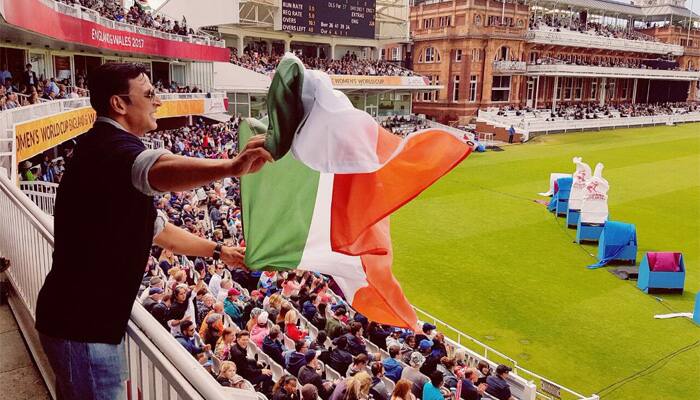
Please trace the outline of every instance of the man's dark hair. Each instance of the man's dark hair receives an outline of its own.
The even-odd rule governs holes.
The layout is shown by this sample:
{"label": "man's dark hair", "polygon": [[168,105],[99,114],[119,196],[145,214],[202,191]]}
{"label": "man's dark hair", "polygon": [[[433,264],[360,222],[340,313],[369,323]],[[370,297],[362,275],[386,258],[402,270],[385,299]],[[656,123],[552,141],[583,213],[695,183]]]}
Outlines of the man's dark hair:
{"label": "man's dark hair", "polygon": [[27,68],[33,67],[32,66],[32,64],[30,63],[28,63],[24,66]]}
{"label": "man's dark hair", "polygon": [[249,338],[250,334],[247,330],[243,330],[236,333],[236,338],[237,340],[241,338],[241,337],[248,336]]}
{"label": "man's dark hair", "polygon": [[350,324],[350,332],[352,335],[356,335],[362,328],[362,324],[358,322],[355,321]]}
{"label": "man's dark hair", "polygon": [[344,336],[340,336],[342,337],[337,338],[335,342],[335,344],[338,348],[342,349],[346,349],[348,345],[347,338]]}
{"label": "man's dark hair", "polygon": [[305,341],[303,340],[299,340],[295,342],[295,350],[298,352],[302,351],[301,350],[305,345]]}
{"label": "man's dark hair", "polygon": [[384,371],[384,368],[382,363],[377,361],[378,362],[373,362],[371,366],[371,372],[373,376],[377,376],[378,375]]}
{"label": "man's dark hair", "polygon": [[395,358],[400,352],[400,348],[398,346],[394,345],[389,347],[389,354],[391,358]]}
{"label": "man's dark hair", "polygon": [[195,324],[190,320],[182,320],[180,324],[180,329],[183,333],[191,326]]}
{"label": "man's dark hair", "polygon": [[357,365],[360,364],[364,364],[366,365],[369,361],[369,359],[367,355],[363,353],[361,353],[356,356],[355,356],[353,360],[353,364]]}
{"label": "man's dark hair", "polygon": [[438,387],[442,386],[443,380],[443,373],[437,370],[430,374],[430,380],[433,386]]}
{"label": "man's dark hair", "polygon": [[[123,95],[129,93],[129,81],[138,77],[142,74],[148,74],[144,65],[132,63],[107,63],[100,66],[91,72],[88,87],[90,94],[90,101],[91,105],[95,110],[98,116],[108,116],[111,107],[109,103],[110,99],[113,95]],[[124,97],[128,103],[128,97]]]}

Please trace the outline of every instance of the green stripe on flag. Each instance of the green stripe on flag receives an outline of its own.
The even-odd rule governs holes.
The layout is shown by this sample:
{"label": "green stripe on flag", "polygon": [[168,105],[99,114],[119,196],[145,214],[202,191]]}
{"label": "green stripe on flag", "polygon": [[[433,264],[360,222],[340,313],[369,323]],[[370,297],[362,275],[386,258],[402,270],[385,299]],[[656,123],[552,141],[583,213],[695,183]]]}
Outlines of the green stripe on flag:
{"label": "green stripe on flag", "polygon": [[[306,243],[314,210],[319,181],[320,173],[312,170],[293,158],[291,153],[273,163],[266,164],[261,171],[241,178],[242,212],[244,235],[247,248],[245,262],[250,269],[261,269],[271,267],[278,269],[294,269],[299,265]],[[253,133],[248,121],[244,120],[239,127],[239,147],[243,148]]]}
{"label": "green stripe on flag", "polygon": [[293,58],[283,58],[276,70],[267,95],[267,104],[269,123],[265,146],[276,161],[286,155],[291,147],[294,134],[304,118],[304,111],[301,97],[304,78],[304,68]]}

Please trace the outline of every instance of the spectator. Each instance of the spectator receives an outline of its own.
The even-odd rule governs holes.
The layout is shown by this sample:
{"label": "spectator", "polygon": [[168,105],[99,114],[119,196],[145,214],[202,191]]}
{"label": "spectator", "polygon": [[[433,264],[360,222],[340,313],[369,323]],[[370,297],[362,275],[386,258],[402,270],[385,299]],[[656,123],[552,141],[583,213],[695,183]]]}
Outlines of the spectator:
{"label": "spectator", "polygon": [[0,71],[0,83],[4,83],[5,82],[7,78],[12,79],[12,74],[9,70],[7,62],[4,62],[3,65],[2,69]]}
{"label": "spectator", "polygon": [[142,304],[145,309],[150,312],[156,304],[158,304],[162,298],[163,294],[163,290],[157,287],[153,287],[148,290],[149,295],[146,299]]}
{"label": "spectator", "polygon": [[247,349],[250,339],[250,335],[248,331],[241,331],[236,334],[236,340],[231,349],[231,360],[235,363],[240,375],[249,381],[262,393],[269,397],[272,395],[272,372],[268,369],[261,366],[256,360],[247,358]]}
{"label": "spectator", "polygon": [[438,364],[436,369],[442,373],[444,382],[443,383],[446,388],[451,390],[456,389],[457,385],[458,379],[454,371],[456,366],[454,358],[445,356],[440,359],[440,363]]}
{"label": "spectator", "polygon": [[200,336],[204,342],[211,347],[215,347],[218,340],[221,336],[223,332],[224,326],[223,328],[222,314],[218,312],[212,312],[204,321],[200,330]]}
{"label": "spectator", "polygon": [[402,331],[400,328],[394,328],[389,336],[386,337],[385,342],[386,347],[387,351],[390,348],[395,345],[396,346],[400,349],[402,344],[401,340],[400,339]]}
{"label": "spectator", "polygon": [[[23,73],[21,82],[28,90],[33,87],[36,89],[39,85],[39,81],[36,74],[32,69],[32,64],[28,63],[25,66],[26,69]],[[32,93],[27,91],[24,93]]]}
{"label": "spectator", "polygon": [[508,143],[512,144],[515,133],[515,129],[513,125],[512,124],[508,130]]}
{"label": "spectator", "polygon": [[422,395],[424,384],[429,381],[428,377],[421,373],[420,369],[425,360],[425,358],[418,351],[411,354],[409,365],[402,370],[401,380],[409,380],[412,384],[411,390],[414,396],[418,399],[422,399]]}
{"label": "spectator", "polygon": [[285,365],[283,353],[284,351],[284,347],[280,339],[281,332],[278,326],[274,325],[270,329],[268,335],[264,338],[262,346],[262,351],[269,356],[279,365]]}
{"label": "spectator", "polygon": [[310,348],[312,350],[322,352],[327,350],[326,344],[327,338],[325,331],[321,330],[317,333],[315,340],[311,343]]}
{"label": "spectator", "polygon": [[400,349],[398,345],[393,345],[389,347],[389,357],[384,359],[382,362],[385,372],[385,376],[390,379],[394,382],[398,382],[401,378],[403,367],[401,363],[398,358]]}
{"label": "spectator", "polygon": [[215,298],[216,298],[221,287],[221,283],[224,267],[222,263],[217,262],[215,266],[215,271],[212,275],[211,279],[209,281],[209,290]]}
{"label": "spectator", "polygon": [[432,354],[433,341],[428,339],[423,339],[420,343],[418,349],[425,359],[425,361],[421,367],[420,370],[424,375],[429,376],[436,370],[437,365],[439,362],[439,358]]}
{"label": "spectator", "polygon": [[315,386],[322,399],[327,400],[333,391],[334,386],[333,386],[332,382],[324,381],[321,375],[317,372],[318,366],[317,355],[316,351],[308,350],[305,354],[305,360],[306,364],[300,368],[298,375],[300,384],[311,384]]}
{"label": "spectator", "polygon": [[313,385],[311,384],[306,384],[302,386],[301,393],[301,400],[317,400],[319,396],[317,388]]}
{"label": "spectator", "polygon": [[335,343],[336,347],[330,353],[328,361],[328,365],[333,369],[338,372],[342,374],[343,372],[348,370],[350,366],[353,362],[353,357],[351,353],[347,351],[347,339],[344,337],[339,337]]}
{"label": "spectator", "polygon": [[221,365],[219,374],[217,380],[222,386],[226,387],[230,387],[240,389],[250,389],[246,383],[243,377],[237,374],[236,364],[230,361],[223,361]]}
{"label": "spectator", "polygon": [[297,377],[299,371],[306,363],[305,354],[308,349],[308,347],[305,340],[299,340],[295,342],[295,350],[288,355],[287,361],[285,365],[288,372]]}
{"label": "spectator", "polygon": [[257,324],[252,328],[251,333],[251,340],[260,348],[262,347],[264,339],[268,335],[269,331],[268,324],[268,313],[263,311],[257,318]]}
{"label": "spectator", "polygon": [[201,300],[197,300],[196,315],[196,323],[200,326],[209,312],[211,311],[215,302],[214,296],[206,291],[206,289],[203,289],[206,294],[202,295]]}
{"label": "spectator", "polygon": [[363,371],[367,371],[367,366],[369,359],[367,355],[361,353],[354,357],[352,363],[349,367],[346,372],[346,376],[350,377],[355,375]]}
{"label": "spectator", "polygon": [[363,331],[362,324],[358,322],[354,321],[350,325],[350,329],[349,333],[345,334],[348,344],[348,348],[349,352],[355,356],[361,354],[367,354],[366,346],[362,335]]}
{"label": "spectator", "polygon": [[377,361],[372,363],[371,367],[372,379],[372,383],[371,387],[370,392],[374,400],[390,400],[390,394],[382,378],[384,377],[384,369],[382,363]]}
{"label": "spectator", "polygon": [[482,397],[488,385],[485,383],[478,384],[478,386],[476,386],[478,378],[478,373],[476,369],[472,368],[467,368],[464,373],[464,378],[462,379],[462,383],[461,398],[465,400],[481,400]]}
{"label": "spectator", "polygon": [[416,400],[416,398],[412,392],[412,385],[413,385],[411,381],[404,379],[400,379],[396,384],[391,396],[391,400]]}
{"label": "spectator", "polygon": [[330,400],[363,400],[368,398],[372,380],[368,373],[363,371],[352,377],[347,378],[338,383],[329,399]]}
{"label": "spectator", "polygon": [[483,383],[486,383],[488,377],[491,376],[491,372],[492,372],[491,368],[488,363],[482,360],[478,362],[477,368],[478,376],[479,374],[477,381],[477,385],[479,385]]}
{"label": "spectator", "polygon": [[272,400],[299,400],[299,395],[297,389],[297,378],[291,375],[285,375],[278,381],[273,390]]}
{"label": "spectator", "polygon": [[302,314],[308,321],[312,321],[317,314],[318,310],[316,306],[317,296],[316,294],[311,294],[307,300],[303,304],[302,310]]}
{"label": "spectator", "polygon": [[437,371],[433,371],[430,376],[430,380],[424,384],[422,396],[422,400],[445,400],[440,389],[443,383],[443,376],[441,372]]}
{"label": "spectator", "polygon": [[500,400],[516,400],[511,394],[510,387],[506,379],[512,369],[508,366],[502,364],[497,366],[495,375],[489,376],[486,380],[487,385],[486,392]]}
{"label": "spectator", "polygon": [[401,345],[400,356],[402,361],[407,364],[410,362],[410,358],[413,352],[417,350],[416,347],[416,343],[415,336],[410,335],[405,338],[405,342]]}
{"label": "spectator", "polygon": [[422,325],[422,333],[419,333],[415,335],[415,341],[420,344],[423,340],[431,340],[432,338],[432,331],[436,329],[436,326],[427,322]]}
{"label": "spectator", "polygon": [[298,329],[297,325],[298,321],[298,317],[296,311],[291,309],[284,315],[285,331],[286,335],[291,339],[295,341],[301,340],[306,338],[308,332]]}
{"label": "spectator", "polygon": [[341,320],[346,316],[347,312],[343,306],[336,308],[332,317],[328,319],[326,323],[325,330],[330,338],[334,340],[344,334],[347,328],[345,324]]}
{"label": "spectator", "polygon": [[[238,300],[241,292],[234,288],[228,289],[228,296],[224,300],[224,311],[231,319],[237,326],[242,326],[243,320],[243,315],[242,306]],[[250,333],[253,334],[252,330],[255,328],[253,326]]]}
{"label": "spectator", "polygon": [[166,329],[170,332],[170,328],[168,322],[170,319],[170,313],[171,295],[166,294],[162,298],[160,302],[154,305],[151,309],[151,313],[156,320]]}
{"label": "spectator", "polygon": [[230,360],[230,350],[233,345],[235,337],[235,333],[233,329],[229,327],[224,329],[222,333],[215,346],[214,354],[221,360]]}
{"label": "spectator", "polygon": [[189,320],[183,320],[180,324],[180,334],[176,336],[177,341],[191,354],[196,357],[199,354],[205,351],[209,351],[211,349],[211,345],[199,346],[195,343],[194,333],[195,335],[195,330],[194,323]]}

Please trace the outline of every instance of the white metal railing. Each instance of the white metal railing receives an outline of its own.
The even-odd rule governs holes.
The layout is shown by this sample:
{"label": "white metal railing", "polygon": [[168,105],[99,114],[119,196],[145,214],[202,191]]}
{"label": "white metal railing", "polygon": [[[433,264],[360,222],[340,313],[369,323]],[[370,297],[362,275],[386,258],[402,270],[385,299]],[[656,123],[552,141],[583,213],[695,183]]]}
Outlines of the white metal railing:
{"label": "white metal railing", "polygon": [[581,47],[644,53],[665,54],[671,53],[676,56],[681,56],[684,52],[683,46],[665,43],[640,40],[634,40],[608,37],[566,30],[559,31],[559,32],[540,29],[537,30],[531,30],[526,33],[526,40],[531,43],[546,44],[561,46],[570,46]]}
{"label": "white metal railing", "polygon": [[521,74],[527,72],[527,64],[523,61],[493,61],[493,72],[498,73]]}
{"label": "white metal railing", "polygon": [[[518,133],[537,133],[560,132],[601,129],[606,128],[618,128],[665,124],[669,125],[679,123],[700,122],[700,112],[692,112],[684,114],[677,114],[650,116],[630,117],[621,117],[574,120],[569,120],[563,119],[552,121],[546,121],[540,118],[515,117],[499,116],[491,112],[479,111],[477,121],[488,123],[492,125],[507,128],[513,125]],[[546,115],[550,115],[548,110],[542,110]]]}
{"label": "white metal railing", "polygon": [[464,333],[458,329],[417,307],[413,306],[421,322],[429,322],[436,326],[438,330],[445,334],[447,342],[454,347],[465,349],[469,358],[488,362],[493,368],[499,363],[508,365],[513,368],[513,374],[508,378],[513,390],[522,399],[552,399],[550,391],[557,388],[561,394],[558,399],[599,400],[598,395],[586,396],[556,383],[518,365],[517,361],[485,344],[477,339]]}
{"label": "white metal railing", "polygon": [[657,69],[614,67],[595,66],[567,64],[531,64],[527,66],[527,74],[537,76],[562,76],[585,77],[606,77],[629,78],[666,80],[675,80],[694,81],[700,79],[700,71],[667,70]]}
{"label": "white metal railing", "polygon": [[[229,399],[216,381],[140,304],[135,304],[127,328],[125,339],[129,371],[129,390],[132,398],[168,399],[209,399],[220,400]],[[47,215],[4,176],[0,176],[0,213],[3,217],[3,222],[0,226],[0,256],[11,260],[11,266],[6,272],[13,289],[19,299],[20,306],[34,319],[37,296],[45,278],[51,267],[54,238],[53,218]],[[254,391],[236,390],[235,398],[246,400],[258,399]],[[53,380],[45,374],[44,378],[52,393],[55,393]],[[38,363],[42,363],[39,349],[33,347],[34,357]],[[47,365],[43,365],[42,371],[51,369]],[[25,329],[23,335],[30,335]]]}
{"label": "white metal railing", "polygon": [[19,184],[20,190],[42,210],[45,214],[53,216],[54,214],[56,194],[59,185],[57,183],[38,181],[20,181]]}
{"label": "white metal railing", "polygon": [[91,21],[109,28],[161,38],[174,41],[224,48],[225,46],[225,41],[215,40],[208,37],[193,35],[187,35],[187,36],[169,33],[158,30],[115,21],[101,16],[97,11],[83,7],[79,5],[70,5],[52,0],[41,0],[48,7],[59,13],[81,19]]}

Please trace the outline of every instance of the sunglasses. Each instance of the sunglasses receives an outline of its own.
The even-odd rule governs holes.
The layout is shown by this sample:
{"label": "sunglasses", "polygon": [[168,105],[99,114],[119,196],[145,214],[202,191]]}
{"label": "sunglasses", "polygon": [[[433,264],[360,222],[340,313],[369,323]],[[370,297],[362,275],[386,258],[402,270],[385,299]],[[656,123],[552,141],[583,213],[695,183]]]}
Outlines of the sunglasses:
{"label": "sunglasses", "polygon": [[[152,102],[157,98],[157,94],[154,89],[151,89],[150,91],[145,94],[144,93],[144,97],[148,99]],[[130,96],[130,94],[117,94],[116,96],[129,98]]]}

